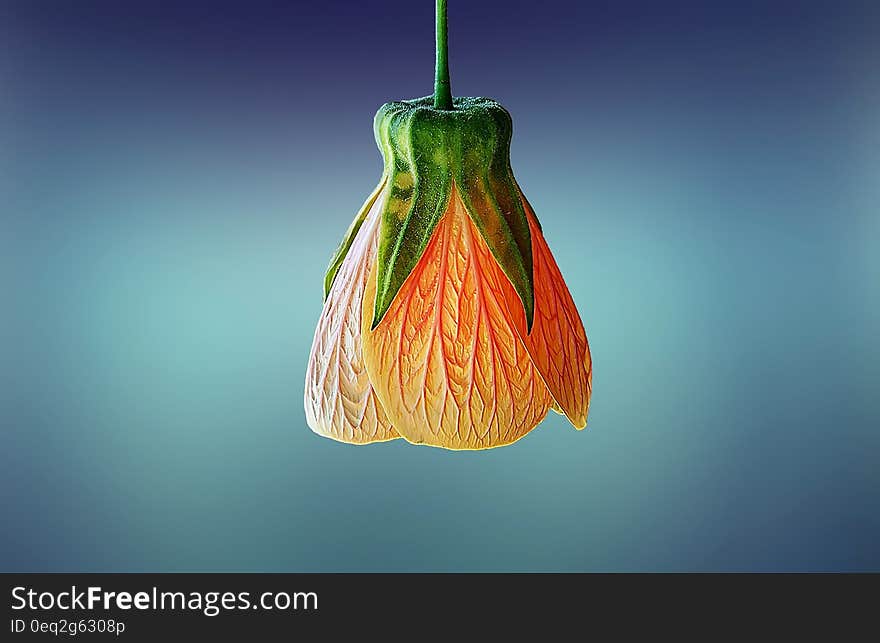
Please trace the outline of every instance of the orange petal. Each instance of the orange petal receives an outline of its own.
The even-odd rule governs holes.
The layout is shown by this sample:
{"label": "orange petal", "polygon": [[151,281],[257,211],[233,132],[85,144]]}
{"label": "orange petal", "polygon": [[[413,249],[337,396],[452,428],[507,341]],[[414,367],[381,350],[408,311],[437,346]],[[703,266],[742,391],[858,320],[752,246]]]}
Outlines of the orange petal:
{"label": "orange petal", "polygon": [[533,252],[535,306],[534,321],[531,333],[527,333],[524,313],[521,305],[511,298],[515,293],[510,285],[507,300],[513,302],[511,313],[520,336],[554,399],[555,403],[578,430],[586,426],[592,386],[592,369],[589,345],[579,314],[558,266],[543,235],[534,213],[526,199],[521,197],[528,218]]}
{"label": "orange petal", "polygon": [[321,435],[345,442],[361,444],[391,440],[399,437],[374,394],[364,365],[361,332],[362,303],[366,281],[376,259],[378,230],[384,194],[376,200],[356,236],[337,274],[326,300],[316,331],[307,369],[305,393],[305,406],[307,421],[312,430]]}
{"label": "orange petal", "polygon": [[403,285],[381,323],[372,332],[369,328],[376,283],[375,267],[368,280],[363,313],[364,355],[370,380],[392,423],[407,441],[454,449],[482,449],[506,445],[525,435],[543,419],[553,401],[508,316],[503,283],[510,285],[467,213],[454,187],[448,208],[438,224],[420,260]]}

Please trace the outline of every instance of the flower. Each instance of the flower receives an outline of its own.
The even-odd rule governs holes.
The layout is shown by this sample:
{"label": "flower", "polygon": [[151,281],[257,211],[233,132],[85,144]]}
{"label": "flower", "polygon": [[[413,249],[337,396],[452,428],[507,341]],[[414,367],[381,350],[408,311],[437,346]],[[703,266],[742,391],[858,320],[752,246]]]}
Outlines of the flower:
{"label": "flower", "polygon": [[513,176],[508,155],[513,123],[507,111],[493,99],[451,97],[445,60],[445,2],[438,2],[438,70],[434,97],[386,103],[374,120],[376,139],[385,161],[382,179],[353,222],[326,272],[324,306],[317,327],[307,368],[305,399],[306,422],[317,434],[358,445],[403,437],[411,443],[455,449],[485,449],[513,443],[537,426],[551,408],[565,415],[578,430],[586,425],[592,382],[591,354],[579,314],[534,213]]}

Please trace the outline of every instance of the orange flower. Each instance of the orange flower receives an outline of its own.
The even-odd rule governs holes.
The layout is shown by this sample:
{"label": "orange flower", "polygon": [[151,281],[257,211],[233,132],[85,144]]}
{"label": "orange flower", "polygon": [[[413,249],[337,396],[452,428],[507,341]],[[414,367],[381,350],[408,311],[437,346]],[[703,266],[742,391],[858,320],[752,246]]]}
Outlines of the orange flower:
{"label": "orange flower", "polygon": [[509,157],[512,123],[509,113],[493,99],[451,97],[446,47],[446,1],[437,0],[437,46],[435,96],[385,104],[375,116],[375,136],[384,158],[383,178],[356,218],[330,264],[325,281],[325,305],[318,324],[307,369],[304,405],[308,424],[317,434],[360,445],[403,437],[410,442],[453,449],[484,449],[510,444],[537,426],[551,408],[565,415],[578,430],[586,425],[591,393],[591,359],[585,332],[573,301],[536,218],[512,174]]}

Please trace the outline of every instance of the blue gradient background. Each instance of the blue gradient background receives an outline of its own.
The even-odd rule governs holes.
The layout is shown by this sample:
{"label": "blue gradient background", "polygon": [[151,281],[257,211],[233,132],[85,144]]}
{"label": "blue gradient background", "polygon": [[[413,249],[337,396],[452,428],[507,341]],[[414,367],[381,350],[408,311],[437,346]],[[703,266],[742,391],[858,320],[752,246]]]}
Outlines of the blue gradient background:
{"label": "blue gradient background", "polygon": [[880,13],[873,2],[450,2],[452,90],[500,99],[514,116],[513,169],[539,216],[586,324],[596,364],[590,430],[578,434],[555,414],[514,446],[489,452],[453,453],[396,442],[357,449],[314,436],[305,425],[302,402],[304,372],[328,257],[381,172],[370,123],[383,101],[428,94],[433,80],[433,2],[382,2],[235,3],[3,2],[0,11],[0,423],[0,568],[4,571],[427,571],[880,570]]}

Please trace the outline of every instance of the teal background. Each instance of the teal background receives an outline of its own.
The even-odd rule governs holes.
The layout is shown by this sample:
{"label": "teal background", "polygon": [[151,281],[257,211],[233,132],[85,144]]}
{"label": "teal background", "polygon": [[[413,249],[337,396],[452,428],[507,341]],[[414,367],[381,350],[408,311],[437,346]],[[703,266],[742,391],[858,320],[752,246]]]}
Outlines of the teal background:
{"label": "teal background", "polygon": [[0,9],[0,431],[0,571],[593,571],[880,570],[880,63],[880,24],[874,2],[701,3],[449,2],[453,93],[495,97],[514,115],[513,171],[538,214],[586,325],[594,357],[594,393],[588,431],[576,432],[555,414],[514,446],[474,454],[421,448],[398,442],[356,448],[317,437],[306,428],[302,403],[304,373],[329,256],[382,170],[370,127],[374,111],[386,100],[426,95],[432,88],[432,2],[210,3],[5,2]]}

